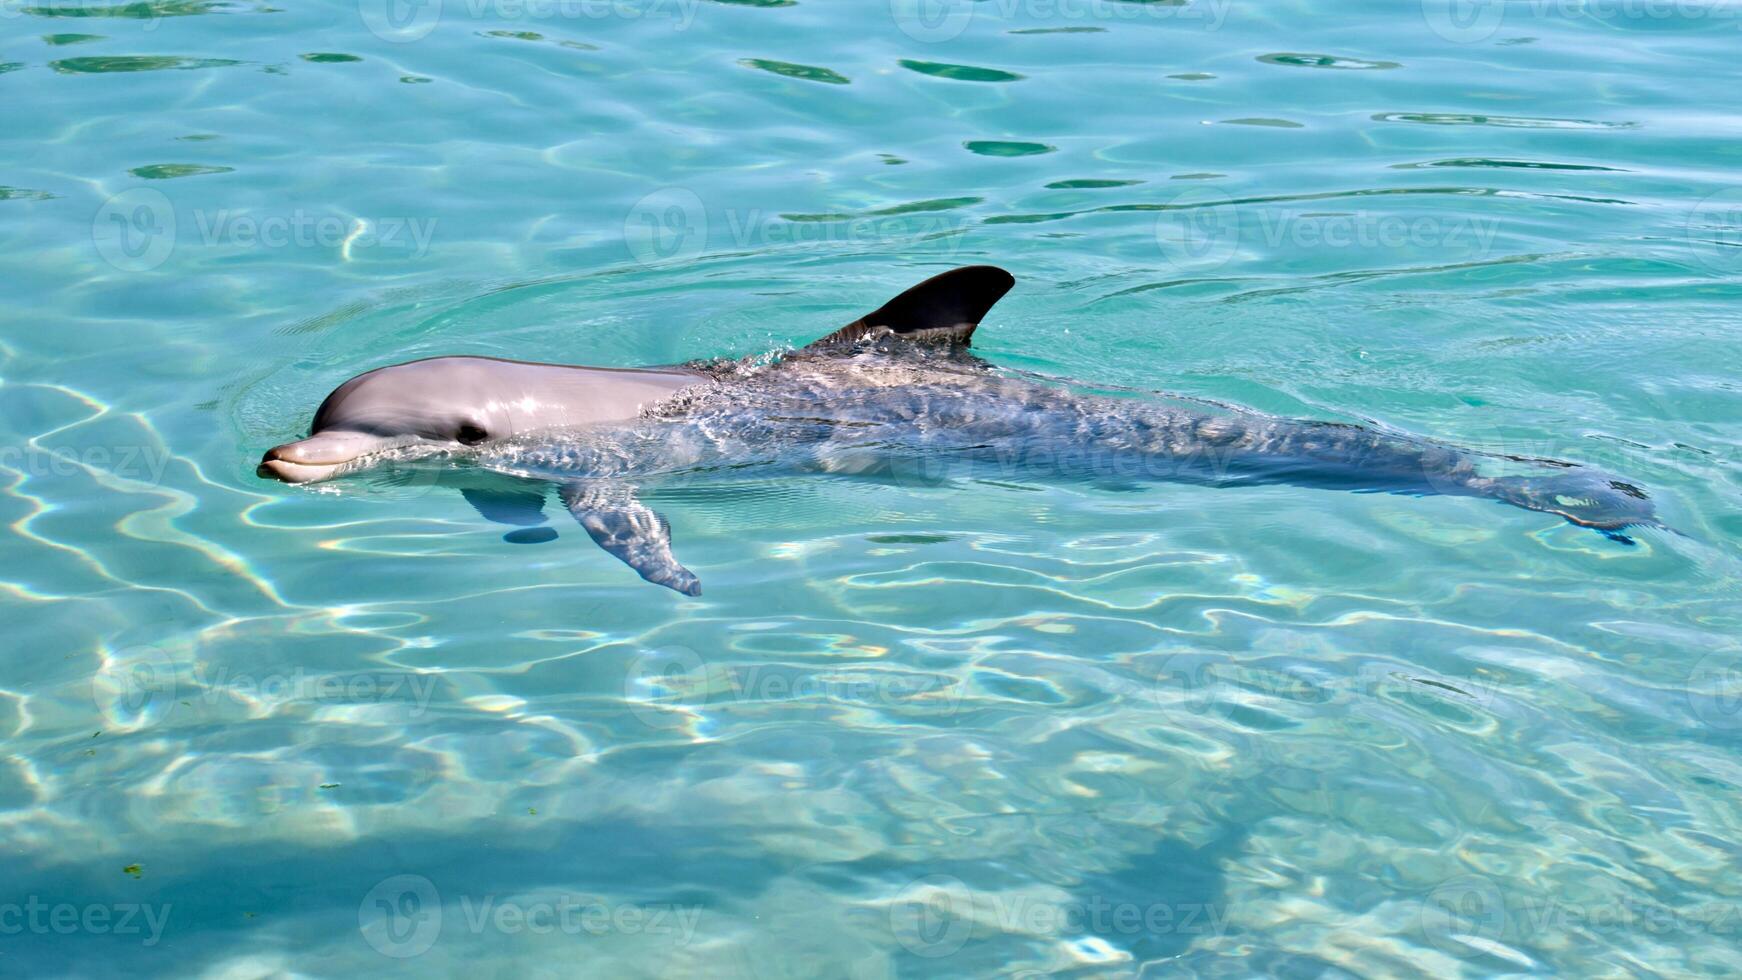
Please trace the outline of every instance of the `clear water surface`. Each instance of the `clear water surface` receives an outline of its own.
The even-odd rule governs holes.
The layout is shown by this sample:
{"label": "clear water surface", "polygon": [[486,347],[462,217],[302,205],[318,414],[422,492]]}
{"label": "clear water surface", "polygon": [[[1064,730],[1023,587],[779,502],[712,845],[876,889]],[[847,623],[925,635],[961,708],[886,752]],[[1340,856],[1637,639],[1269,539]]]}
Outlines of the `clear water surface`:
{"label": "clear water surface", "polygon": [[[0,3],[0,400],[5,656],[0,658],[0,973],[19,976],[1077,976],[1734,975],[1742,971],[1742,716],[1738,595],[1742,134],[1736,54],[1742,10],[1729,3],[976,2],[361,0],[5,0]],[[696,601],[645,585],[561,520],[557,542],[515,546],[450,493],[379,480],[316,493],[257,480],[258,453],[297,434],[334,384],[378,364],[450,351],[622,366],[774,351],[829,331],[938,269],[997,262],[1021,281],[978,335],[982,355],[1009,369],[1236,402],[1275,413],[1380,424],[1469,445],[1595,463],[1650,487],[1670,525],[1627,548],[1550,518],[1476,500],[1166,486],[1125,492],[1024,482],[882,486],[820,478],[682,487],[652,497],[708,591]]]}

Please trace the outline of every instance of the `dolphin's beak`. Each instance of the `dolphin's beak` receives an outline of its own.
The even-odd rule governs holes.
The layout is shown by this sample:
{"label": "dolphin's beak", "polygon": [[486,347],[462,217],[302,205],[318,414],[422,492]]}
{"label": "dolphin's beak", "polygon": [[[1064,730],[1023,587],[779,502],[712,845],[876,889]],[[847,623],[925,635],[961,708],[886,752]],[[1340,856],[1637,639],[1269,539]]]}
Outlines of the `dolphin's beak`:
{"label": "dolphin's beak", "polygon": [[280,450],[276,447],[266,453],[257,469],[257,475],[264,478],[275,479],[292,484],[312,483],[327,479],[335,475],[339,467],[335,465],[314,466],[292,462],[277,455]]}
{"label": "dolphin's beak", "polygon": [[293,484],[311,483],[329,479],[351,468],[361,457],[393,447],[394,440],[360,432],[326,431],[304,439],[274,447],[265,453],[257,470],[257,475]]}

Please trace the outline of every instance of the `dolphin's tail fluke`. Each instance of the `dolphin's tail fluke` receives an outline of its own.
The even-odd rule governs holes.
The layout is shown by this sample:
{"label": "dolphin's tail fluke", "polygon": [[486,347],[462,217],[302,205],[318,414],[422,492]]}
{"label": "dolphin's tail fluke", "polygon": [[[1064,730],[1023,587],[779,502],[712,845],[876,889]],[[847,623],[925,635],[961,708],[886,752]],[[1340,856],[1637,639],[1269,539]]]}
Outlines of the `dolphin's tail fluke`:
{"label": "dolphin's tail fluke", "polygon": [[1632,526],[1661,527],[1646,491],[1634,485],[1595,470],[1575,468],[1564,472],[1495,478],[1490,485],[1490,495],[1502,501],[1525,509],[1557,515],[1576,525],[1595,529],[1616,540],[1632,543],[1621,531]]}

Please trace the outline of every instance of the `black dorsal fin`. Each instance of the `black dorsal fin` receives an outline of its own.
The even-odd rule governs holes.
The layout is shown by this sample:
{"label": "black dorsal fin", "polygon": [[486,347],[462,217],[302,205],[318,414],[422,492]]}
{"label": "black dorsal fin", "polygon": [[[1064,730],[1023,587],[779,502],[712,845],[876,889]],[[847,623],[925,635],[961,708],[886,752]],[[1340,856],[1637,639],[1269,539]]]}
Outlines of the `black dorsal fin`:
{"label": "black dorsal fin", "polygon": [[890,300],[877,310],[809,345],[811,349],[853,343],[862,339],[892,336],[917,342],[968,345],[973,332],[985,314],[1015,283],[1011,274],[997,267],[983,265],[958,268],[927,279]]}

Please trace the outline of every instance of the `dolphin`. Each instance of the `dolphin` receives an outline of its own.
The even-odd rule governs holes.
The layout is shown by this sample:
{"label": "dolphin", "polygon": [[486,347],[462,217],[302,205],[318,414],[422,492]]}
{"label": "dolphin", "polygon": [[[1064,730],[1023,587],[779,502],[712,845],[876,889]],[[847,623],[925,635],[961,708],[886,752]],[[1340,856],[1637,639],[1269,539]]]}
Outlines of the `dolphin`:
{"label": "dolphin", "polygon": [[1158,481],[1223,486],[1286,484],[1360,492],[1481,497],[1553,515],[1630,545],[1624,528],[1658,525],[1648,493],[1631,483],[1568,461],[1476,452],[1370,426],[1276,417],[1233,406],[1135,393],[1093,394],[1054,379],[997,368],[969,351],[973,331],[1016,280],[996,266],[971,266],[945,272],[916,285],[869,314],[800,349],[766,357],[635,368],[587,367],[472,356],[435,357],[373,369],[338,386],[316,410],[308,437],[266,450],[258,475],[294,484],[312,483],[398,463],[498,475],[509,483],[475,482],[460,491],[486,519],[521,528],[505,538],[529,543],[552,538],[541,511],[550,487],[593,540],[648,581],[690,596],[700,595],[700,579],[673,557],[669,524],[637,498],[638,488],[709,476],[810,473],[932,483],[1025,476],[1119,487]]}

